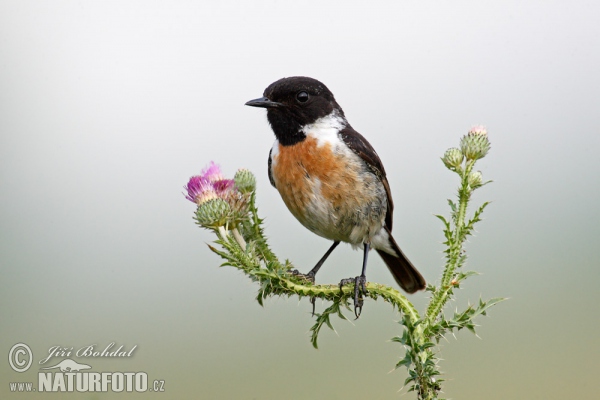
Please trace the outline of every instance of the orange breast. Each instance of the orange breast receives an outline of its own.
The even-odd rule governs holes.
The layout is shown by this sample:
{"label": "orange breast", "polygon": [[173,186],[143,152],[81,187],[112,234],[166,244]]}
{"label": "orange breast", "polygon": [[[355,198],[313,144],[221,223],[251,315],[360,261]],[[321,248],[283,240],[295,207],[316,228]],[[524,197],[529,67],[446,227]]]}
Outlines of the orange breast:
{"label": "orange breast", "polygon": [[[318,234],[329,239],[349,242],[356,241],[350,239],[358,225],[366,224],[363,230],[370,232],[373,222],[380,230],[382,217],[385,213],[382,197],[382,185],[373,174],[367,172],[362,160],[348,149],[340,148],[333,148],[330,142],[320,143],[313,137],[309,136],[304,140],[292,146],[284,146],[279,144],[273,156],[271,172],[276,186],[289,210],[305,227]],[[361,238],[355,240],[363,240],[363,233],[357,232]],[[371,215],[373,210],[378,215]]]}

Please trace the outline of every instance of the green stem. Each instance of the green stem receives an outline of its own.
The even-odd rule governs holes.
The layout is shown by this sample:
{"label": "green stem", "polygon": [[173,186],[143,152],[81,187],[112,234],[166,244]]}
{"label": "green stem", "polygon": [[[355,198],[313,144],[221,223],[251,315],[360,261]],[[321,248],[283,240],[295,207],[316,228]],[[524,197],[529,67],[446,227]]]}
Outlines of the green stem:
{"label": "green stem", "polygon": [[237,227],[236,227],[231,230],[236,241],[240,246],[243,249],[241,250],[246,250],[246,247],[247,245],[244,239],[237,229]]}
{"label": "green stem", "polygon": [[449,298],[452,288],[452,282],[456,275],[456,270],[460,267],[462,250],[465,237],[464,231],[467,207],[471,194],[471,189],[468,184],[468,179],[476,160],[467,161],[465,169],[461,172],[461,186],[459,190],[459,205],[457,214],[455,220],[455,226],[452,243],[449,252],[448,260],[443,273],[440,287],[435,291],[426,313],[427,319],[430,324],[434,322],[438,317]]}
{"label": "green stem", "polygon": [[[241,243],[236,236],[237,229],[232,229],[233,239],[223,227],[219,227],[218,232],[221,238],[218,242],[228,252],[222,252],[210,246],[213,251],[229,261],[229,265],[241,269],[253,279],[270,289],[262,292],[266,295],[271,294],[280,294],[316,297],[329,300],[351,299],[354,295],[354,285],[346,285],[341,288],[337,285],[315,285],[297,276],[291,274],[289,266],[282,266],[278,259],[266,246],[262,230],[251,229],[252,233],[247,239],[255,245],[250,248],[259,248],[267,264],[265,268],[258,258],[253,258],[246,250],[246,242]],[[409,300],[398,291],[388,286],[369,282],[366,286],[367,291],[366,296],[374,299],[381,298],[395,306],[411,319],[413,323],[420,319],[419,313]],[[255,210],[254,205],[251,201],[251,209]]]}
{"label": "green stem", "polygon": [[[328,300],[333,300],[340,297],[350,298],[354,296],[354,286],[350,285],[342,286],[341,288],[337,285],[316,285],[299,283],[293,279],[273,273],[268,272],[265,270],[259,275],[259,281],[264,281],[267,277],[272,283],[276,281],[290,294],[295,294],[301,297],[307,296],[312,297],[317,297]],[[418,312],[412,303],[406,297],[396,290],[388,286],[375,283],[368,282],[366,286],[367,292],[367,296],[376,299],[380,297],[395,306],[411,319],[411,321],[416,321],[420,318]]]}
{"label": "green stem", "polygon": [[219,226],[218,229],[218,233],[219,233],[222,240],[223,240],[228,237],[227,231],[226,230],[223,226]]}
{"label": "green stem", "polygon": [[258,211],[255,203],[256,199],[256,192],[252,192],[249,204],[249,209],[251,216],[251,234],[252,238],[251,239],[255,241],[259,249],[259,253],[264,260],[268,262],[274,262],[279,263],[277,258],[268,245],[261,226],[262,220],[258,215]]}

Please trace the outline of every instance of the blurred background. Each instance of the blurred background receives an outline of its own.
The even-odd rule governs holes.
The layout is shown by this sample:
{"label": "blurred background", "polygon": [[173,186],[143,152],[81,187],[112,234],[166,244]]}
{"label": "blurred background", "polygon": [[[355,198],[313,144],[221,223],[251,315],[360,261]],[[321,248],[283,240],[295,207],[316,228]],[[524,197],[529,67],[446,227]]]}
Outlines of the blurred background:
{"label": "blurred background", "polygon": [[[459,181],[438,159],[474,124],[486,124],[493,149],[478,165],[485,178],[495,181],[476,192],[472,205],[492,200],[468,245],[467,269],[483,273],[468,280],[448,311],[483,298],[510,297],[479,320],[478,337],[464,331],[442,343],[440,355],[447,399],[566,399],[595,397],[600,326],[597,247],[600,236],[600,112],[600,5],[590,1],[429,1],[309,1],[283,2],[273,1],[0,1],[0,357],[0,398],[56,398],[48,393],[10,393],[9,382],[37,382],[38,364],[52,346],[104,348],[112,342],[135,351],[129,359],[74,359],[92,365],[94,371],[145,371],[150,379],[164,380],[166,393],[71,393],[67,398],[279,399],[416,398],[402,390],[406,369],[392,370],[405,351],[388,339],[401,334],[400,315],[382,302],[367,302],[358,322],[334,321],[337,332],[323,330],[318,351],[311,347],[308,331],[314,322],[309,302],[288,298],[269,299],[262,309],[254,299],[257,287],[234,268],[218,268],[222,261],[206,247],[216,237],[193,224],[194,205],[183,198],[183,185],[213,159],[230,178],[239,167],[249,168],[258,176],[258,206],[273,250],[303,270],[309,270],[331,244],[301,227],[267,181],[267,155],[274,139],[263,110],[243,106],[246,101],[261,96],[265,86],[284,76],[305,75],[319,79],[332,90],[354,128],[367,137],[385,163],[396,207],[395,238],[430,283],[439,279],[443,265],[442,226],[433,214],[449,214],[446,199],[454,196]],[[335,283],[360,271],[361,254],[344,245],[337,249],[317,277],[320,283]],[[20,374],[11,369],[6,357],[14,343],[27,343],[34,354],[32,369]],[[378,256],[370,257],[368,280],[393,285],[393,279]],[[421,311],[426,304],[427,293],[409,297]],[[317,302],[317,312],[327,305]]]}

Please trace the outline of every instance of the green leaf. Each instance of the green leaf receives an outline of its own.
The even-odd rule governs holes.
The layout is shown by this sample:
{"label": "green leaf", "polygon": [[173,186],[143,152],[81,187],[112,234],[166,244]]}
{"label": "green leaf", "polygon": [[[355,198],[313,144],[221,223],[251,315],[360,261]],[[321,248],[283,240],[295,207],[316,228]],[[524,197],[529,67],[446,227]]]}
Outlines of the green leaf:
{"label": "green leaf", "polygon": [[443,215],[435,214],[434,216],[441,220],[444,224],[447,229],[450,229],[450,224]]}
{"label": "green leaf", "polygon": [[456,213],[458,209],[456,205],[451,199],[447,199],[449,205],[453,213]]}
{"label": "green leaf", "polygon": [[440,215],[434,215],[443,222],[445,227],[443,230],[447,242],[451,242],[453,238],[452,237],[452,231],[449,223],[444,216]]}
{"label": "green leaf", "polygon": [[435,346],[436,345],[432,342],[427,342],[418,348],[422,351],[426,350],[427,349]]}
{"label": "green leaf", "polygon": [[340,301],[336,299],[331,306],[327,308],[320,314],[315,314],[316,318],[317,316],[316,323],[310,328],[311,334],[311,342],[314,348],[318,348],[317,339],[323,324],[327,325],[331,330],[336,331],[330,321],[330,317],[332,314],[336,314],[343,319],[347,318],[341,313],[340,306]]}
{"label": "green leaf", "polygon": [[503,301],[507,300],[507,298],[497,297],[498,298],[493,298],[484,303],[480,301],[480,305],[478,310],[478,314],[486,315],[486,311],[493,306]]}
{"label": "green leaf", "polygon": [[478,275],[479,275],[479,273],[475,271],[464,271],[466,272],[461,272],[457,275],[456,280],[460,282],[461,281],[471,276]]}
{"label": "green leaf", "polygon": [[407,350],[404,358],[397,363],[395,367],[396,369],[402,366],[409,368],[412,363],[411,354],[410,356],[410,351]]}

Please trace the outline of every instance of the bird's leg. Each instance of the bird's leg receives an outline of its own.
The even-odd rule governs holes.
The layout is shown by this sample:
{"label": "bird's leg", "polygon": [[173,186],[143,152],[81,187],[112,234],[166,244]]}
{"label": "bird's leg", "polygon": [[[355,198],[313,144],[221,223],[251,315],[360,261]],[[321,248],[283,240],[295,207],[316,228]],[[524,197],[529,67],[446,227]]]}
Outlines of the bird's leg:
{"label": "bird's leg", "polygon": [[[297,270],[293,270],[291,273],[294,275],[300,276],[308,280],[313,283],[315,282],[315,278],[316,274],[319,270],[323,264],[335,248],[339,245],[340,241],[335,241],[325,254],[311,270],[306,274],[301,273]],[[311,297],[310,301],[312,305],[312,316],[314,316],[315,310],[315,297]]]}
{"label": "bird's leg", "polygon": [[361,275],[354,278],[342,279],[339,285],[341,290],[343,286],[350,283],[354,283],[354,302],[355,314],[357,320],[362,312],[363,302],[362,294],[366,294],[366,268],[369,250],[370,250],[370,243],[364,243],[364,251],[362,271]]}
{"label": "bird's leg", "polygon": [[311,270],[306,274],[301,274],[298,270],[294,270],[291,272],[293,275],[297,275],[303,277],[308,280],[314,283],[316,274],[319,270],[323,264],[335,248],[339,245],[340,241],[335,241],[325,254]]}

